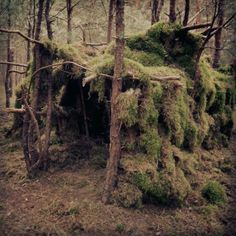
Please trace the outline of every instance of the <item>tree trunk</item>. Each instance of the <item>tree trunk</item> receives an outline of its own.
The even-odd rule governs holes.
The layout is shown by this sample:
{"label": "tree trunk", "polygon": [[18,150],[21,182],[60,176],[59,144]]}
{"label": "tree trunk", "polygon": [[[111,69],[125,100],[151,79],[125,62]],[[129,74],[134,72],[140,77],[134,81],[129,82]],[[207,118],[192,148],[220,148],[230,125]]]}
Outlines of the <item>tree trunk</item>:
{"label": "tree trunk", "polygon": [[[26,166],[30,165],[30,167],[34,165],[38,160],[38,153],[34,143],[34,133],[35,135],[34,128],[34,122],[28,112],[26,112],[24,116],[23,127],[23,131],[22,135],[25,163],[26,161]],[[40,73],[37,73],[34,78],[34,83],[33,92],[32,103],[31,107],[32,107],[34,113],[37,112],[38,108],[39,86],[40,88]],[[37,21],[35,31],[35,39],[39,41],[41,29],[41,25],[43,13],[43,8],[44,0],[38,0],[38,8]],[[41,45],[37,44],[34,47],[34,55],[33,53],[35,65],[34,71],[38,70],[41,66],[40,50],[40,46]],[[32,172],[31,168],[27,167],[28,173],[29,175],[33,174],[28,172]]]}
{"label": "tree trunk", "polygon": [[152,25],[157,22],[157,13],[159,1],[157,0],[152,0],[152,7],[151,8],[152,12],[151,25]]}
{"label": "tree trunk", "polygon": [[111,107],[111,114],[110,137],[110,143],[109,158],[107,166],[107,171],[103,198],[103,202],[107,203],[109,200],[111,192],[114,190],[117,180],[117,175],[118,167],[120,156],[121,149],[120,138],[120,130],[121,124],[117,116],[118,112],[119,113],[117,101],[117,98],[121,92],[122,82],[121,78],[123,70],[124,56],[124,43],[125,45],[124,36],[124,0],[116,0],[116,41],[115,58],[114,77],[112,83]]}
{"label": "tree trunk", "polygon": [[110,0],[109,5],[108,21],[108,25],[107,36],[107,43],[110,43],[112,38],[112,28],[113,20],[114,6],[115,0]]}
{"label": "tree trunk", "polygon": [[[30,39],[32,36],[32,30],[33,30],[31,22],[32,12],[33,8],[33,4],[34,4],[32,0],[30,0],[28,14],[28,24],[27,35]],[[27,41],[27,55],[26,59],[28,63],[30,61],[31,53],[31,42],[29,41]]]}
{"label": "tree trunk", "polygon": [[183,22],[183,26],[186,26],[188,23],[189,18],[190,4],[190,0],[185,0],[185,9]]}
{"label": "tree trunk", "polygon": [[169,15],[169,22],[173,23],[174,22],[176,21],[176,0],[170,0]]}
{"label": "tree trunk", "polygon": [[71,24],[72,16],[72,2],[71,0],[67,0],[66,2],[67,14],[67,42],[69,45],[72,41],[72,28]]}
{"label": "tree trunk", "polygon": [[[10,84],[10,74],[9,72],[11,68],[11,65],[7,65],[6,70],[4,85],[5,85],[5,93],[6,101],[5,105],[7,109],[8,108],[10,107],[10,99],[11,95]],[[9,33],[7,36],[7,60],[10,61],[11,59],[11,36]],[[7,24],[9,29],[11,28],[11,12],[10,10],[11,0],[8,1],[7,10],[7,16],[8,16],[7,20]]]}
{"label": "tree trunk", "polygon": [[156,22],[158,22],[160,19],[161,12],[164,5],[164,0],[160,0],[159,6],[158,6],[156,18]]}
{"label": "tree trunk", "polygon": [[[201,0],[196,0],[196,5],[195,3],[196,9],[196,14],[200,12]],[[197,24],[197,25],[201,23],[201,14],[198,14],[196,18],[196,20],[195,24]]]}
{"label": "tree trunk", "polygon": [[[214,42],[215,46],[213,58],[213,68],[217,68],[219,67],[220,55],[222,45],[221,44],[222,29],[220,29],[215,35],[215,40]],[[218,27],[221,27],[223,25],[224,21],[224,9],[225,1],[223,0],[219,0],[218,7]]]}
{"label": "tree trunk", "polygon": [[51,25],[50,15],[51,1],[52,0],[46,0],[45,12],[45,16],[47,31],[48,39],[51,40],[53,39],[53,33]]}

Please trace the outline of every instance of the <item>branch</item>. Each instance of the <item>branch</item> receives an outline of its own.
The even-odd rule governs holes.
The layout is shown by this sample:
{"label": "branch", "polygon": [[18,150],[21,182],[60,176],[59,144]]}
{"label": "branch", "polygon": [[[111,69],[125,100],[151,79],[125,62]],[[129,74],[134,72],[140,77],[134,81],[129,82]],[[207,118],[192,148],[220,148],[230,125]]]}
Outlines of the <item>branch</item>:
{"label": "branch", "polygon": [[29,66],[26,64],[24,64],[12,62],[4,61],[0,61],[0,64],[4,64],[9,65],[19,66],[27,68]]}
{"label": "branch", "polygon": [[13,73],[24,74],[28,72],[26,71],[20,71],[14,70],[10,70],[9,73]]}
{"label": "branch", "polygon": [[207,23],[206,23],[195,25],[187,26],[182,28],[181,30],[185,30],[188,31],[197,29],[204,28],[211,26],[211,23],[209,22]]}
{"label": "branch", "polygon": [[216,29],[216,30],[211,33],[210,34],[210,38],[214,35],[221,29],[228,25],[235,17],[236,15],[236,11],[230,18],[229,17],[227,21],[225,21],[225,23],[221,26]]}
{"label": "branch", "polygon": [[100,43],[84,43],[84,45],[89,46],[96,46],[94,47],[98,46],[102,46],[107,45],[107,42],[104,42]]}
{"label": "branch", "polygon": [[24,97],[23,101],[25,105],[25,109],[27,110],[27,113],[28,111],[33,122],[35,127],[38,140],[39,152],[39,156],[40,156],[39,160],[41,159],[42,155],[42,142],[41,138],[40,131],[39,127],[38,122],[33,112],[28,103],[26,99]]}
{"label": "branch", "polygon": [[154,75],[150,75],[152,79],[152,80],[162,82],[170,81],[174,81],[178,80],[178,82],[181,78],[178,76],[165,76],[161,77]]}
{"label": "branch", "polygon": [[[63,65],[67,64],[71,64],[78,67],[87,70],[85,71],[89,71],[93,72],[93,70],[89,68],[79,64],[72,61],[64,61],[66,62],[52,64],[50,65],[39,68],[38,70],[33,73],[32,77],[33,77],[40,71],[44,69],[46,69],[52,67]],[[114,77],[112,76],[107,74],[99,73],[97,74],[105,77],[112,78]]]}
{"label": "branch", "polygon": [[28,41],[30,41],[32,43],[36,43],[42,45],[43,43],[37,40],[31,38],[22,33],[21,31],[17,30],[11,30],[0,28],[0,32],[9,33],[14,33],[19,35]]}
{"label": "branch", "polygon": [[6,108],[4,111],[8,113],[22,113],[20,114],[25,113],[25,109],[23,108],[18,109],[16,108]]}
{"label": "branch", "polygon": [[203,8],[195,14],[189,21],[188,23],[190,23],[195,20],[198,15],[205,9]]}
{"label": "branch", "polygon": [[95,74],[93,74],[87,77],[83,78],[82,83],[82,84],[84,88],[86,84],[97,78],[97,75]]}

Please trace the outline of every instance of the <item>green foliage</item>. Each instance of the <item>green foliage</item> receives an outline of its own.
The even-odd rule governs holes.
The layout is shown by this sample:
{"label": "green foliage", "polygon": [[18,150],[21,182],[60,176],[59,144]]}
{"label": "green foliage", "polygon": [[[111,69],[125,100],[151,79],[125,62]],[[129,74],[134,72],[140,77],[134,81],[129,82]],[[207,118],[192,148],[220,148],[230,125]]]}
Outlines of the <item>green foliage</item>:
{"label": "green foliage", "polygon": [[116,229],[117,232],[121,234],[122,233],[125,231],[125,225],[123,224],[117,224]]}
{"label": "green foliage", "polygon": [[215,181],[210,181],[203,187],[202,191],[202,195],[209,203],[219,205],[224,204],[226,201],[227,200],[225,191],[221,184],[219,182]]}

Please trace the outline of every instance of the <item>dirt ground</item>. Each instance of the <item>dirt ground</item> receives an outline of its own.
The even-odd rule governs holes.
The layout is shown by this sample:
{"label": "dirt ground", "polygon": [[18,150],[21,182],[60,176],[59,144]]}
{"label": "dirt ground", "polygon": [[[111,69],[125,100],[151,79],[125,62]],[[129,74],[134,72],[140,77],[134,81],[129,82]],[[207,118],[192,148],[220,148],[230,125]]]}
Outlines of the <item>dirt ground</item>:
{"label": "dirt ground", "polygon": [[[48,172],[42,174],[35,179],[31,180],[26,177],[25,165],[20,142],[6,139],[3,135],[3,128],[10,118],[0,111],[1,134],[0,132],[0,235],[236,235],[236,216],[235,212],[236,206],[235,198],[236,194],[236,172],[235,167],[225,174],[218,171],[222,176],[222,182],[226,187],[229,200],[227,205],[209,214],[202,210],[202,206],[184,206],[180,208],[173,208],[159,207],[151,205],[145,205],[140,209],[126,209],[113,205],[104,205],[101,201],[101,196],[104,180],[105,170],[90,167],[85,163],[60,169],[51,168]],[[230,149],[220,151],[219,155],[223,156],[227,159],[236,159],[236,133],[232,139]]]}

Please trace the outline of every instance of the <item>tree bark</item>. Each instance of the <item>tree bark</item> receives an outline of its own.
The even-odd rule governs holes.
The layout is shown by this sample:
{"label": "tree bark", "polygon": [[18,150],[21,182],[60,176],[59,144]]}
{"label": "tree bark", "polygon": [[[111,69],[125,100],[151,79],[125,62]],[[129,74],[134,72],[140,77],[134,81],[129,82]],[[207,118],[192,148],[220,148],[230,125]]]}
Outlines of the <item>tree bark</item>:
{"label": "tree bark", "polygon": [[[8,108],[10,107],[10,99],[11,95],[10,84],[10,75],[9,71],[11,70],[11,65],[9,64],[7,64],[5,79],[4,83],[5,87],[5,95],[6,101],[5,105],[7,109]],[[7,36],[7,60],[11,62],[11,37],[9,33]],[[7,22],[8,28],[11,28],[11,12],[10,10],[11,0],[8,1],[7,10],[7,16],[8,14]]]}
{"label": "tree bark", "polygon": [[[219,67],[220,55],[222,44],[221,46],[222,33],[222,29],[221,27],[218,31],[215,35],[215,42],[214,40],[215,48],[213,58],[213,68],[217,68]],[[218,7],[218,27],[220,27],[223,25],[224,21],[224,9],[225,1],[223,0],[219,0]]]}
{"label": "tree bark", "polygon": [[70,0],[66,0],[67,16],[67,42],[69,45],[72,41],[72,24],[71,26],[72,14],[73,9],[72,6],[72,1]]}
{"label": "tree bark", "polygon": [[169,15],[169,22],[173,23],[174,22],[176,21],[176,0],[170,0]]}
{"label": "tree bark", "polygon": [[189,18],[190,4],[190,0],[185,0],[185,9],[183,22],[183,26],[186,26],[188,23]]}
{"label": "tree bark", "polygon": [[[195,7],[196,5],[196,14],[200,12],[201,0],[196,0]],[[201,14],[198,14],[196,18],[196,20],[195,24],[200,24],[201,20]]]}
{"label": "tree bark", "polygon": [[50,14],[51,0],[46,0],[45,12],[45,16],[47,31],[48,39],[51,40],[53,39],[53,33],[52,29],[51,24],[52,23],[50,19]]}
{"label": "tree bark", "polygon": [[117,118],[119,111],[117,100],[118,97],[121,92],[122,84],[122,78],[121,78],[123,70],[124,58],[124,43],[125,45],[124,36],[124,0],[116,0],[116,42],[115,57],[114,78],[112,81],[111,109],[111,114],[110,137],[110,143],[109,158],[107,166],[107,170],[103,200],[104,203],[107,203],[109,200],[111,192],[114,190],[117,180],[118,163],[119,163],[121,149],[120,138],[120,129],[121,123],[119,119]]}
{"label": "tree bark", "polygon": [[152,7],[151,8],[152,12],[151,25],[152,25],[157,22],[157,13],[159,1],[157,0],[152,0]]}
{"label": "tree bark", "polygon": [[108,19],[108,23],[107,38],[107,43],[110,43],[112,38],[112,30],[113,18],[114,8],[115,0],[110,0],[109,2],[109,6]]}

